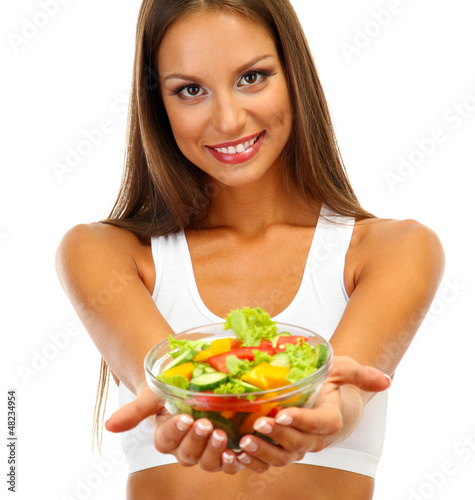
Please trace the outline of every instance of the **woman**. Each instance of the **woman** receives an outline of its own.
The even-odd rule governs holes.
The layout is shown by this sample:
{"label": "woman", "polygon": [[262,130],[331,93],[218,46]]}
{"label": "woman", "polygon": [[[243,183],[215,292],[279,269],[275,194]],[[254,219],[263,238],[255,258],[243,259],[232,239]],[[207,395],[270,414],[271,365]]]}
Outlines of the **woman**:
{"label": "woman", "polygon": [[[58,251],[58,272],[63,285],[103,357],[101,399],[109,367],[118,386],[122,406],[105,425],[111,432],[124,432],[124,450],[129,462],[128,498],[273,499],[305,498],[366,500],[372,498],[374,477],[383,441],[387,389],[396,368],[431,303],[443,273],[444,257],[439,241],[432,231],[416,222],[377,219],[360,207],[342,166],[323,92],[298,20],[288,0],[144,0],[139,16],[129,129],[130,141],[121,193],[106,224],[79,225],[67,233]],[[290,408],[256,421],[255,427],[279,443],[279,447],[254,436],[242,437],[240,455],[226,449],[223,430],[214,430],[209,420],[169,415],[158,398],[146,387],[142,361],[150,348],[170,333],[220,320],[231,310],[245,306],[265,308],[274,319],[303,326],[329,337],[336,355],[332,372],[312,409]],[[119,275],[122,286],[111,286]]]}

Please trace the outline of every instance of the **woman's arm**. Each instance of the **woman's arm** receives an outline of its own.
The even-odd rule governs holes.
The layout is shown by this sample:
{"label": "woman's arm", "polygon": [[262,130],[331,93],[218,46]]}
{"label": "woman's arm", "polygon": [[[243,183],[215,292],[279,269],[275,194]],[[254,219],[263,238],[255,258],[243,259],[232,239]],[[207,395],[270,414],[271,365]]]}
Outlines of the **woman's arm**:
{"label": "woman's arm", "polygon": [[154,345],[174,332],[158,310],[151,296],[154,283],[144,283],[140,270],[144,266],[143,254],[150,249],[143,246],[135,236],[129,232],[112,226],[100,224],[78,225],[65,235],[57,251],[57,271],[61,284],[93,341],[115,376],[137,396],[134,402],[122,407],[105,426],[112,431],[122,431],[134,427],[145,418],[157,415],[157,422],[166,423],[170,432],[166,437],[178,434],[184,441],[184,446],[176,450],[170,450],[182,465],[191,465],[187,448],[199,449],[207,470],[220,470],[232,474],[239,470],[239,464],[222,464],[222,455],[226,448],[226,437],[223,430],[214,430],[208,419],[191,420],[183,416],[172,416],[166,411],[160,398],[149,389],[146,383],[143,365],[146,354]]}
{"label": "woman's arm", "polygon": [[[372,365],[393,376],[396,368],[410,344],[434,298],[443,275],[445,264],[444,252],[438,238],[432,230],[415,221],[391,221],[369,223],[362,239],[351,254],[351,265],[355,270],[353,277],[347,276],[347,280],[354,279],[354,285],[349,302],[331,341],[337,355],[349,355],[360,363]],[[347,288],[352,288],[352,283],[347,283]]]}
{"label": "woman's arm", "polygon": [[136,237],[127,231],[109,225],[99,224],[83,225],[72,228],[63,238],[57,251],[56,262],[58,276],[63,287],[78,315],[99,351],[113,372],[135,395],[146,386],[143,365],[143,361],[149,349],[173,331],[158,310],[149,291],[140,277],[139,271],[134,255],[138,255],[142,245]]}
{"label": "woman's arm", "polygon": [[[345,276],[347,289],[351,292],[351,297],[340,322],[331,340],[335,355],[339,356],[337,370],[333,370],[313,409],[286,409],[277,414],[276,419],[263,418],[256,421],[256,426],[263,425],[260,421],[266,421],[272,429],[266,433],[282,445],[281,449],[255,437],[250,438],[258,448],[255,452],[247,451],[256,459],[264,463],[287,464],[299,458],[302,451],[319,451],[324,447],[342,440],[352,433],[359,424],[365,405],[373,395],[372,390],[357,381],[341,386],[351,378],[351,369],[347,357],[356,364],[352,375],[361,381],[362,371],[366,370],[366,384],[371,380],[371,367],[375,367],[392,376],[428,310],[442,278],[445,264],[444,252],[437,236],[428,228],[414,221],[368,221],[368,226],[353,250],[348,252],[346,267],[355,271]],[[380,391],[386,388],[378,372],[373,371],[375,383],[381,385]],[[344,370],[338,367],[344,361]],[[366,366],[357,368],[356,363]]]}

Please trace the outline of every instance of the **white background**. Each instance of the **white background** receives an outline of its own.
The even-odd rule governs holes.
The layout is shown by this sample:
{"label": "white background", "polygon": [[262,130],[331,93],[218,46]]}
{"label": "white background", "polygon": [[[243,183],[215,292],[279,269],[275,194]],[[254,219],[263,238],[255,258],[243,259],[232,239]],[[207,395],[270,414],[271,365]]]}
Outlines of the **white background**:
{"label": "white background", "polygon": [[[53,254],[63,234],[73,225],[105,218],[117,193],[123,164],[127,101],[131,81],[136,23],[140,0],[62,0],[22,0],[3,4],[0,27],[2,160],[0,186],[0,234],[2,391],[0,395],[1,435],[6,436],[7,388],[17,389],[18,479],[16,499],[125,498],[126,468],[117,457],[120,451],[120,437],[106,434],[103,457],[91,453],[91,423],[100,358],[57,282]],[[472,0],[326,1],[293,0],[294,5],[304,25],[328,99],[344,161],[363,206],[382,217],[418,220],[437,231],[447,255],[446,275],[435,304],[399,368],[391,390],[386,442],[377,478],[376,500],[474,499],[475,411],[472,362],[475,343],[469,305],[473,304],[475,277],[472,261],[473,247],[471,202],[475,149],[475,89],[473,9]],[[71,170],[58,175],[54,162],[65,163],[69,148],[77,149],[87,132],[102,126],[108,120],[107,132]],[[1,445],[1,491],[6,491],[7,448]],[[439,129],[444,139],[440,144],[423,142]],[[107,415],[116,408],[116,393],[112,385]],[[401,156],[413,162],[398,172]],[[388,183],[388,173],[399,175],[396,185]]]}

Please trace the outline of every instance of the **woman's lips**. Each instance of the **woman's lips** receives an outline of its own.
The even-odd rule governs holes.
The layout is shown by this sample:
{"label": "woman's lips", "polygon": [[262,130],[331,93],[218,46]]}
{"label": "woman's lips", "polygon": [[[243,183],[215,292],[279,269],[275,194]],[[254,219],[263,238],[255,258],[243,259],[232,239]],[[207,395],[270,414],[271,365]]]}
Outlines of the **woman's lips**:
{"label": "woman's lips", "polygon": [[252,136],[241,139],[238,141],[220,144],[212,147],[210,146],[206,146],[213,156],[220,162],[228,164],[239,164],[250,160],[257,154],[262,144],[266,132],[264,131],[258,135],[255,143],[251,145],[243,152],[237,152],[234,154],[227,154],[216,150],[219,149],[227,148],[226,149],[238,147],[248,142],[252,144],[252,140],[257,136]]}

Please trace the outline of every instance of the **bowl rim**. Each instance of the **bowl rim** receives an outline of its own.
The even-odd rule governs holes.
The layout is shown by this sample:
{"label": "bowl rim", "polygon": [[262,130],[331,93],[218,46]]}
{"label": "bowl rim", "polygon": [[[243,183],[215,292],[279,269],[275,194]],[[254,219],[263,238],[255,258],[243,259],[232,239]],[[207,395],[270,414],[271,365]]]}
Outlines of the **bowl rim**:
{"label": "bowl rim", "polygon": [[[239,394],[219,394],[211,392],[192,391],[167,384],[157,379],[155,375],[150,370],[148,365],[153,352],[168,341],[168,337],[159,342],[149,350],[144,360],[144,366],[148,385],[155,393],[158,388],[163,392],[168,393],[172,391],[174,396],[181,396],[185,398],[191,398],[197,396],[214,398],[218,401],[221,399],[233,397],[242,400],[249,400],[250,394],[255,399],[262,397],[268,394],[275,394],[275,397],[292,392],[296,389],[298,389],[330,370],[333,357],[333,350],[330,342],[317,333],[304,327],[286,323],[276,322],[276,326],[290,327],[309,332],[314,337],[318,337],[327,348],[327,358],[320,368],[306,377],[296,382],[278,388]],[[223,323],[213,323],[191,328],[173,334],[173,336],[189,333],[200,329],[220,326],[224,327]],[[222,337],[235,337],[234,331],[228,328],[230,335],[225,334],[224,328]],[[151,386],[149,379],[153,380],[156,387]]]}

